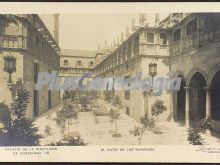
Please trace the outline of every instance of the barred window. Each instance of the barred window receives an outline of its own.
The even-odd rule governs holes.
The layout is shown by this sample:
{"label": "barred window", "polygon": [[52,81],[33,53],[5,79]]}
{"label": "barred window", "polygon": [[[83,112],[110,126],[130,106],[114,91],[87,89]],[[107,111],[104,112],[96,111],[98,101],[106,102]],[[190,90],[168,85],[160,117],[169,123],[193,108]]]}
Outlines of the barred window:
{"label": "barred window", "polygon": [[167,37],[166,33],[160,33],[160,39],[162,40],[162,44],[166,45],[167,43]]}
{"label": "barred window", "polygon": [[37,83],[38,77],[39,68],[39,64],[34,62],[34,83]]}
{"label": "barred window", "polygon": [[176,42],[180,40],[181,35],[181,31],[182,30],[178,29],[174,32],[173,42]]}
{"label": "barred window", "polygon": [[197,20],[195,19],[191,21],[187,24],[187,35],[190,35],[196,31],[197,27]]}
{"label": "barred window", "polygon": [[[126,100],[130,100],[130,90],[125,90],[124,93],[124,97]],[[125,76],[125,80],[131,77],[129,76]],[[129,82],[128,84],[129,88],[131,84]]]}
{"label": "barred window", "polygon": [[91,60],[90,65],[90,67],[93,67],[93,62]]}
{"label": "barred window", "polygon": [[77,66],[81,66],[82,65],[81,61],[77,61]]}
{"label": "barred window", "polygon": [[154,34],[152,33],[147,33],[147,42],[150,43],[154,43]]}
{"label": "barred window", "polygon": [[64,60],[64,65],[68,65],[68,60]]}

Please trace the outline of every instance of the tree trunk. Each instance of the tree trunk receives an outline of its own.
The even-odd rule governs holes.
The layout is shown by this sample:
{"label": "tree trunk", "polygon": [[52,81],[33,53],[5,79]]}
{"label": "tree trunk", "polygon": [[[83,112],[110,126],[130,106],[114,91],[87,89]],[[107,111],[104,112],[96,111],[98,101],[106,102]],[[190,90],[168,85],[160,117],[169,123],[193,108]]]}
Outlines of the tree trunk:
{"label": "tree trunk", "polygon": [[141,145],[141,137],[139,137],[138,140],[138,144]]}

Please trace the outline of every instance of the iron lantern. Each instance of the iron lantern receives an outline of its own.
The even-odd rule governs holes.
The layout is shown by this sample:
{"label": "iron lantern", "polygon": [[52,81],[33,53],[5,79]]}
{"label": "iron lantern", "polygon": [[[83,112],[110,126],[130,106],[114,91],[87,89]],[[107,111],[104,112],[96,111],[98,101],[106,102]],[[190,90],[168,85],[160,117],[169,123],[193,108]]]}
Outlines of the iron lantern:
{"label": "iron lantern", "polygon": [[5,56],[4,59],[4,71],[8,73],[9,74],[9,78],[8,82],[11,83],[12,83],[11,74],[14,72],[16,72],[16,58],[12,56]]}
{"label": "iron lantern", "polygon": [[149,74],[151,77],[155,77],[157,74],[157,64],[155,63],[150,63],[149,66]]}

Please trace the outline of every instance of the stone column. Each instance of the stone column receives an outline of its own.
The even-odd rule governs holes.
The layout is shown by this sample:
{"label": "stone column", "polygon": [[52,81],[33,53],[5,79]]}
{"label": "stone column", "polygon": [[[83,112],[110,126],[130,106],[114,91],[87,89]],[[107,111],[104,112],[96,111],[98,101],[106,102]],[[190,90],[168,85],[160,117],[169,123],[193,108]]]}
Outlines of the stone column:
{"label": "stone column", "polygon": [[187,86],[185,87],[184,87],[186,91],[185,98],[185,126],[188,127],[189,127],[189,87]]}
{"label": "stone column", "polygon": [[174,101],[173,98],[173,91],[170,91],[170,116],[171,114],[170,118],[170,122],[174,122],[174,114],[173,101]]}
{"label": "stone column", "polygon": [[211,116],[211,106],[210,99],[211,101],[210,97],[211,99],[210,94],[210,88],[208,87],[203,88],[206,90],[206,119],[210,118]]}
{"label": "stone column", "polygon": [[130,49],[131,53],[131,58],[135,57],[134,56],[134,40],[133,42],[134,39],[132,37],[131,42],[131,43],[130,47],[131,45]]}
{"label": "stone column", "polygon": [[134,56],[134,50],[132,46],[131,51],[131,58],[135,57]]}

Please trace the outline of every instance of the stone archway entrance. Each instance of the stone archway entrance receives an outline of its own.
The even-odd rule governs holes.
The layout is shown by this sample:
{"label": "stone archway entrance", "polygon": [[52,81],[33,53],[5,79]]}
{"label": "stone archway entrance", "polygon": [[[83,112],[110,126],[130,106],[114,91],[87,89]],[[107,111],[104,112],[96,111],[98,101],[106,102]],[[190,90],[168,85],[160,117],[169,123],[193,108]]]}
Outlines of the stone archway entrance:
{"label": "stone archway entrance", "polygon": [[181,120],[185,120],[185,98],[186,92],[184,88],[186,86],[186,82],[184,78],[181,76],[177,76],[183,78],[181,79],[181,83],[180,90],[177,91],[177,101],[176,99],[177,104],[176,109],[177,109],[176,120],[180,121]]}
{"label": "stone archway entrance", "polygon": [[206,90],[203,88],[207,86],[206,81],[202,74],[201,74],[198,72],[192,76],[192,77],[189,84],[189,120],[191,121],[195,120],[199,120],[205,118],[206,114]]}
{"label": "stone archway entrance", "polygon": [[210,92],[211,98],[211,117],[212,119],[220,121],[220,71],[218,71],[214,76],[211,82],[211,88]]}

